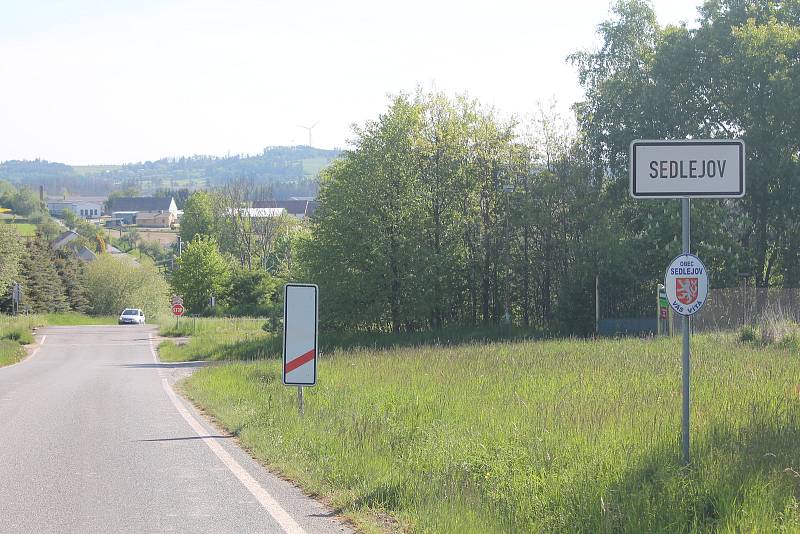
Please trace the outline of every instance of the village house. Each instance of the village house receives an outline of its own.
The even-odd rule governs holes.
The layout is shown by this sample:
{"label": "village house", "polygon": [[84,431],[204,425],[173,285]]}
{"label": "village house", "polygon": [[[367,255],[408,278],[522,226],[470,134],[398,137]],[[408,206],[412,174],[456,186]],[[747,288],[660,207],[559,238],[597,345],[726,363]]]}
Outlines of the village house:
{"label": "village house", "polygon": [[158,228],[168,228],[174,225],[180,213],[173,197],[120,197],[111,199],[110,204],[110,211],[113,218],[122,220],[123,224],[134,224],[141,227]]}

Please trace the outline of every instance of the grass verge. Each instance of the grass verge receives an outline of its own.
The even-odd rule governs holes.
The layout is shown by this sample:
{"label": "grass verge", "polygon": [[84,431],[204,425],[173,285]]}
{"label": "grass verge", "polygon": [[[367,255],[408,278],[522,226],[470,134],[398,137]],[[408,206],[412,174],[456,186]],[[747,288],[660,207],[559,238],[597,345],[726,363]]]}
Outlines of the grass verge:
{"label": "grass verge", "polygon": [[[171,362],[205,360],[247,361],[282,357],[282,339],[280,334],[268,333],[262,329],[266,320],[253,318],[196,318],[186,317],[178,321],[166,319],[161,322],[160,336],[169,337],[192,337],[188,343],[181,344],[165,341],[159,346],[162,360]],[[343,349],[360,348],[385,349],[399,346],[456,345],[497,340],[522,340],[541,337],[538,331],[510,327],[452,328],[433,331],[396,334],[375,332],[345,332],[325,333],[321,334],[320,349],[322,353]]]}
{"label": "grass verge", "polygon": [[680,467],[680,340],[541,341],[330,352],[320,361],[318,386],[306,389],[306,413],[302,418],[297,414],[295,389],[282,386],[278,361],[238,363],[199,370],[183,384],[186,393],[230,431],[258,458],[299,482],[308,491],[325,496],[341,512],[353,518],[367,531],[407,529],[416,532],[800,532],[800,391],[797,352],[780,347],[755,347],[737,343],[735,337],[696,336],[693,345],[692,466]]}
{"label": "grass verge", "polygon": [[217,319],[213,318],[183,318],[178,321],[166,319],[161,323],[160,335],[167,337],[176,337],[191,336],[189,343],[179,345],[171,341],[164,341],[159,346],[159,356],[164,361],[171,362],[205,360],[255,360],[277,355],[275,337],[262,330],[263,320],[248,318]]}
{"label": "grass verge", "polygon": [[13,364],[19,362],[26,354],[24,347],[18,342],[8,339],[0,339],[0,367]]}

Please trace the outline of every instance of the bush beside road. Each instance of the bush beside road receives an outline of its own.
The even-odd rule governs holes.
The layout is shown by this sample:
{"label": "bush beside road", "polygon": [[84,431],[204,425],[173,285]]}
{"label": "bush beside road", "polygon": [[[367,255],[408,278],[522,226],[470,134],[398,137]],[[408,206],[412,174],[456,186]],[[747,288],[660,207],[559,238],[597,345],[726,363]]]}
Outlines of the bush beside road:
{"label": "bush beside road", "polygon": [[800,516],[796,496],[800,482],[800,384],[797,377],[798,351],[778,345],[764,347],[737,343],[733,336],[696,336],[694,344],[692,435],[693,465],[680,468],[680,339],[522,342],[330,352],[321,359],[318,386],[306,389],[305,417],[298,416],[296,391],[281,384],[280,361],[241,363],[202,369],[184,383],[185,393],[238,438],[259,459],[299,482],[307,491],[324,496],[367,530],[402,529],[427,532],[556,531],[792,531],[800,529]]}

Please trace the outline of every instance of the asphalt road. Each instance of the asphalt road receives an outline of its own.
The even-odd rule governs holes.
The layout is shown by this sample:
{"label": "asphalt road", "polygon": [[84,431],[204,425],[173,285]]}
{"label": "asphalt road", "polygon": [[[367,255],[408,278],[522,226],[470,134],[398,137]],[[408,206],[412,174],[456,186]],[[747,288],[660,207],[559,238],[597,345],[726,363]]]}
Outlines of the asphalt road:
{"label": "asphalt road", "polygon": [[150,326],[52,327],[38,332],[43,345],[26,361],[0,370],[0,533],[214,532],[325,533],[350,532],[326,507],[302,494],[297,488],[264,470],[236,445],[234,440],[213,427],[171,389],[170,383],[183,366],[156,363],[152,351]]}

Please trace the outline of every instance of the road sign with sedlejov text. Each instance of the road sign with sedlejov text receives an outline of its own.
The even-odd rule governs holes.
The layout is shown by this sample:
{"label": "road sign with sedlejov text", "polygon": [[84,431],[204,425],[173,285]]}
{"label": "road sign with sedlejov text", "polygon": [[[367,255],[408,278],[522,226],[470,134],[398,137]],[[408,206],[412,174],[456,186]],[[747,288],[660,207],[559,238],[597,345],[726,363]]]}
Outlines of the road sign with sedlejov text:
{"label": "road sign with sedlejov text", "polygon": [[630,195],[637,198],[684,198],[688,197],[709,198],[739,198],[745,195],[745,148],[742,140],[636,140],[630,144]]}
{"label": "road sign with sedlejov text", "polygon": [[284,385],[311,386],[316,385],[317,373],[318,333],[318,286],[313,284],[296,284],[290,283],[285,285],[284,314],[283,378]]}

